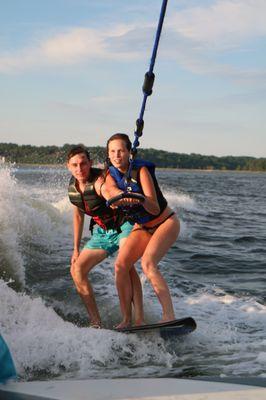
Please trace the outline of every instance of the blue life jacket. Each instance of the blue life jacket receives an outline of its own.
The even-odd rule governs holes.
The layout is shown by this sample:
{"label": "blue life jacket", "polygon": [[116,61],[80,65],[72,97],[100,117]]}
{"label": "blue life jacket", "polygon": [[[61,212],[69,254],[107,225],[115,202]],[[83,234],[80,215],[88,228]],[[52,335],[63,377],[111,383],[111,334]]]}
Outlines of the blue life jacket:
{"label": "blue life jacket", "polygon": [[142,205],[136,205],[129,207],[122,207],[122,209],[125,213],[128,220],[139,223],[140,224],[144,224],[156,218],[163,212],[167,205],[167,202],[162,193],[159,187],[155,174],[155,164],[146,160],[134,159],[133,162],[129,183],[126,179],[126,175],[113,166],[110,166],[109,169],[110,174],[115,180],[119,189],[127,191],[144,194],[141,185],[139,178],[139,172],[142,167],[146,167],[150,173],[153,180],[157,196],[158,201],[160,208],[160,213],[157,215],[150,214]]}

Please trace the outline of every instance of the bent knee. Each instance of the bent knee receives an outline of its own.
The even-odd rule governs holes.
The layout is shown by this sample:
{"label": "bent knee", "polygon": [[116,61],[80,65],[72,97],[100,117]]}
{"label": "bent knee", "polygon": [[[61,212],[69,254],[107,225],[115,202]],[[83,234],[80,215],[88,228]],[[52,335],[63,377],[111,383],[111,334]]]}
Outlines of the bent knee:
{"label": "bent knee", "polygon": [[131,267],[132,266],[128,265],[125,261],[121,260],[117,260],[115,263],[115,275],[118,276],[125,276],[123,275],[128,274]]}
{"label": "bent knee", "polygon": [[150,258],[149,257],[147,258],[143,258],[141,262],[142,268],[142,269],[144,273],[147,277],[149,279],[150,279],[155,275],[157,274],[158,270],[156,263]]}

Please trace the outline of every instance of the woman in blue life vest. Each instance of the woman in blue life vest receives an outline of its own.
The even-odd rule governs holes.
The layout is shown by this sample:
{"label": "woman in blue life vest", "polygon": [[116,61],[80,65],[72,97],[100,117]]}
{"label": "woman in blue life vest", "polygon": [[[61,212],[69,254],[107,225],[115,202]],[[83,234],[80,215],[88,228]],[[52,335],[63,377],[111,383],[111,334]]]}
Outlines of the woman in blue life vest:
{"label": "woman in blue life vest", "polygon": [[[67,158],[67,166],[72,175],[69,183],[68,192],[70,201],[73,205],[73,226],[74,248],[71,260],[71,274],[78,292],[86,307],[90,320],[91,327],[101,327],[101,319],[95,299],[92,287],[88,278],[88,274],[92,268],[123,246],[128,236],[132,229],[133,225],[124,219],[121,213],[117,210],[113,210],[107,207],[104,195],[104,187],[103,170],[92,167],[92,163],[88,152],[84,146],[78,145],[70,149]],[[143,315],[142,290],[140,280],[135,268],[131,268],[130,281],[132,297],[130,302],[134,304],[135,323],[139,324],[143,323]],[[80,250],[85,214],[91,217],[92,236],[82,249]]]}
{"label": "woman in blue life vest", "polygon": [[123,318],[118,328],[126,327],[131,324],[130,315],[130,303],[131,295],[130,272],[135,262],[141,258],[142,269],[152,285],[162,307],[162,314],[161,323],[175,319],[173,306],[168,286],[158,268],[158,263],[177,239],[180,229],[180,224],[176,215],[169,207],[160,189],[154,173],[154,164],[144,161],[134,159],[132,170],[129,179],[125,181],[125,175],[128,171],[131,143],[127,135],[118,133],[112,136],[107,143],[107,152],[110,166],[106,176],[105,188],[109,199],[125,191],[129,185],[132,192],[141,193],[144,197],[144,201],[130,198],[125,198],[117,201],[114,205],[122,208],[132,206],[131,211],[127,212],[130,220],[135,222],[134,227],[127,240],[126,245],[120,249],[115,263],[116,282]]}

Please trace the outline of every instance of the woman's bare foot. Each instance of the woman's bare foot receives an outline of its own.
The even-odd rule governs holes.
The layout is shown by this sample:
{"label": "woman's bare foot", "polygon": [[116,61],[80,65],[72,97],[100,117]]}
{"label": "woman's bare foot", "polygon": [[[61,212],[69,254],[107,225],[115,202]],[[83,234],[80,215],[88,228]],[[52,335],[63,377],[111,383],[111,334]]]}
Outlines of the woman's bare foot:
{"label": "woman's bare foot", "polygon": [[117,326],[116,324],[115,329],[120,329],[127,328],[131,326],[131,321],[125,320],[121,321]]}
{"label": "woman's bare foot", "polygon": [[164,323],[172,321],[176,319],[175,316],[176,315],[173,315],[169,316],[163,316],[161,320],[160,319],[159,323]]}
{"label": "woman's bare foot", "polygon": [[145,321],[142,319],[138,319],[134,321],[134,326],[140,326],[145,325]]}

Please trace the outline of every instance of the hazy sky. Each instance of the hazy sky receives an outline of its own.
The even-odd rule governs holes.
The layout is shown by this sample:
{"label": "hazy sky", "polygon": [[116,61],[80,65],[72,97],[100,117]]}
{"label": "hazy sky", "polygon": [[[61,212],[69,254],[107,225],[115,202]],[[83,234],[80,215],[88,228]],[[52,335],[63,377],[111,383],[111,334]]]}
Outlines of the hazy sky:
{"label": "hazy sky", "polygon": [[[0,142],[39,145],[62,145],[66,143],[83,143],[89,146],[104,145],[109,136],[116,132],[127,132],[133,140],[136,119],[141,107],[143,77],[148,68],[162,0],[1,0],[0,25]],[[144,134],[141,140],[141,146],[177,152],[222,155],[247,155],[266,158],[266,0],[169,0],[163,31],[154,72],[156,76],[153,95],[148,98],[145,116]]]}

